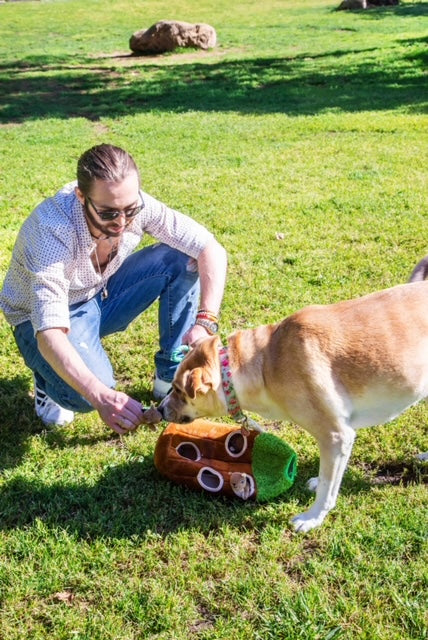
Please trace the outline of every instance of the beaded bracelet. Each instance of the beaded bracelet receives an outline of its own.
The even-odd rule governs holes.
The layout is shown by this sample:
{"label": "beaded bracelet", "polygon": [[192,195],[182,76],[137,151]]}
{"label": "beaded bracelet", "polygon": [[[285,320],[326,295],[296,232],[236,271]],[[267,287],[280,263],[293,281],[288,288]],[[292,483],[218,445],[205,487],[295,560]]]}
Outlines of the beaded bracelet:
{"label": "beaded bracelet", "polygon": [[197,318],[205,318],[209,320],[214,322],[218,322],[218,316],[214,313],[210,311],[202,309],[199,309],[196,315]]}

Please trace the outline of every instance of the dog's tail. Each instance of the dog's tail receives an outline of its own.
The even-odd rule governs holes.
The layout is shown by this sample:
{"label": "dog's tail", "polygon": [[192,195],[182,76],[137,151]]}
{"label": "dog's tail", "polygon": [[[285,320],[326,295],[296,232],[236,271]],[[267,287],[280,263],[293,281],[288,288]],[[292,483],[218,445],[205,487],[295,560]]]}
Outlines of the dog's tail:
{"label": "dog's tail", "polygon": [[422,280],[428,279],[428,255],[426,255],[415,267],[410,275],[409,282],[424,281]]}

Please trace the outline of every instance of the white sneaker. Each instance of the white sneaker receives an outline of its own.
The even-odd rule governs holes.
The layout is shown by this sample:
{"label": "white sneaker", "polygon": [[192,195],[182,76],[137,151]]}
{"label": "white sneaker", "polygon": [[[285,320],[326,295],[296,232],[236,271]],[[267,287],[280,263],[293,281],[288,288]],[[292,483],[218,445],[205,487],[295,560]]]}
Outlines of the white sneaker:
{"label": "white sneaker", "polygon": [[35,408],[36,414],[42,420],[45,425],[56,425],[63,426],[73,421],[74,417],[74,412],[70,410],[65,409],[55,402],[42,390],[38,386],[34,380]]}
{"label": "white sneaker", "polygon": [[156,374],[154,379],[152,392],[155,399],[159,401],[163,399],[170,391],[173,383],[160,379]]}

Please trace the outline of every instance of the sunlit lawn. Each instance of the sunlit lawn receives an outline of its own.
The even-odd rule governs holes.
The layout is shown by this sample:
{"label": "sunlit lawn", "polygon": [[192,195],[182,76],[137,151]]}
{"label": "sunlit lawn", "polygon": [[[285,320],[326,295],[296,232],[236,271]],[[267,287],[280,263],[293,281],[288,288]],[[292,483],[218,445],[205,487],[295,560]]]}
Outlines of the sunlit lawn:
{"label": "sunlit lawn", "polygon": [[[222,339],[235,329],[276,321],[302,306],[353,297],[406,281],[416,261],[428,252],[427,234],[426,3],[407,2],[395,7],[362,12],[336,12],[334,2],[312,0],[225,2],[159,2],[44,1],[0,4],[0,154],[3,162],[0,177],[0,279],[4,277],[18,229],[33,207],[74,177],[77,158],[88,146],[105,140],[126,147],[139,162],[145,190],[207,225],[227,248],[230,267],[221,320]],[[96,414],[79,415],[69,427],[46,431],[33,413],[31,377],[15,347],[10,329],[0,318],[0,401],[2,445],[0,452],[0,639],[65,639],[259,640],[330,639],[402,640],[426,638],[427,516],[426,468],[414,461],[416,452],[428,449],[426,405],[415,406],[391,424],[359,434],[336,508],[321,528],[303,536],[294,534],[287,521],[312,501],[304,482],[317,472],[318,454],[312,438],[294,424],[261,422],[295,448],[299,457],[299,477],[290,491],[268,504],[232,501],[195,494],[160,477],[152,462],[158,433],[143,429],[121,440],[103,425]],[[106,340],[120,387],[148,405],[156,344],[156,312],[153,308],[121,335]],[[131,57],[128,45],[130,34],[163,18],[208,22],[217,29],[218,45],[212,52],[184,51],[156,58]]]}

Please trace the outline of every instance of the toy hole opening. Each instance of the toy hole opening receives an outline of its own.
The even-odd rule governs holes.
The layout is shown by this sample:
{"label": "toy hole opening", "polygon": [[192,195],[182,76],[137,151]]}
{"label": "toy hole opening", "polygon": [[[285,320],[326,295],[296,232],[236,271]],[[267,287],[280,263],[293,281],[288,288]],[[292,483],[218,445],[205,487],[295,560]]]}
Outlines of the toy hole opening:
{"label": "toy hole opening", "polygon": [[182,442],[177,446],[176,450],[179,455],[185,458],[193,461],[197,461],[201,458],[201,454],[198,448],[194,443],[190,442]]}
{"label": "toy hole opening", "polygon": [[284,474],[285,476],[286,477],[293,480],[296,472],[296,457],[293,457],[290,461],[288,465],[284,470]]}
{"label": "toy hole opening", "polygon": [[197,477],[198,481],[202,488],[208,491],[213,492],[217,492],[221,490],[224,484],[224,480],[221,474],[215,470],[208,467],[203,467],[199,472]]}
{"label": "toy hole opening", "polygon": [[248,444],[247,437],[242,434],[241,431],[234,431],[227,436],[225,443],[225,447],[228,454],[232,457],[240,457],[246,451]]}

